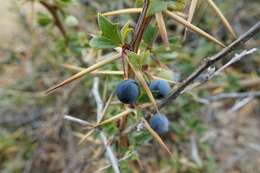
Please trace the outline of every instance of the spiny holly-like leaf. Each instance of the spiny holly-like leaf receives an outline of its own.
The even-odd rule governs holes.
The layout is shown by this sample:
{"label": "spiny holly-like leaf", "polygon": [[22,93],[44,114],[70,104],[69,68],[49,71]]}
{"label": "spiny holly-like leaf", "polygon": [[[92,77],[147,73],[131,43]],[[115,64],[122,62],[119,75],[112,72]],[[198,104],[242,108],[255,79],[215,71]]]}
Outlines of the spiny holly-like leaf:
{"label": "spiny holly-like leaf", "polygon": [[153,15],[158,12],[161,12],[167,9],[168,3],[166,1],[162,0],[151,0],[148,11],[147,15],[149,16]]}
{"label": "spiny holly-like leaf", "polygon": [[121,35],[119,29],[118,24],[113,23],[108,19],[102,15],[100,14],[98,14],[98,24],[100,29],[102,33],[101,36],[106,38],[110,40],[115,44],[120,44],[121,42]]}
{"label": "spiny holly-like leaf", "polygon": [[101,36],[102,37],[98,36],[95,36],[97,37],[93,37],[90,41],[89,43],[91,47],[98,49],[113,48],[117,47],[119,45],[117,44],[116,44],[111,40]]}
{"label": "spiny holly-like leaf", "polygon": [[91,39],[90,44],[91,47],[98,49],[113,48],[118,47],[120,46],[122,42],[122,38],[121,34],[119,30],[118,24],[113,23],[107,19],[107,18],[100,14],[98,14],[98,24],[101,31],[101,36],[96,36]]}

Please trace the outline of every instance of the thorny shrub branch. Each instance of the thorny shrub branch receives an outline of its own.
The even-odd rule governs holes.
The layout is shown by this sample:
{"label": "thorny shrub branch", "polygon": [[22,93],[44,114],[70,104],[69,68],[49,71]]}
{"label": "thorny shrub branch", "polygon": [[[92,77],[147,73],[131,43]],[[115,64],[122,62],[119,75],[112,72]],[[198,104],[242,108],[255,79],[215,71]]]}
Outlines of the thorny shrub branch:
{"label": "thorny shrub branch", "polygon": [[183,82],[176,90],[172,90],[166,99],[162,100],[163,101],[158,104],[159,109],[164,107],[165,106],[170,103],[178,97],[186,87],[192,83],[195,79],[212,65],[216,62],[222,59],[235,49],[243,44],[255,35],[260,31],[260,21],[259,21],[245,33],[239,38],[233,42],[225,48],[221,50],[221,51],[214,55],[209,58],[203,59],[204,63]]}
{"label": "thorny shrub branch", "polygon": [[236,62],[240,60],[248,55],[255,53],[258,49],[257,48],[253,48],[249,50],[244,50],[240,53],[239,54],[235,54],[235,56],[220,68],[216,71],[214,66],[207,69],[206,74],[203,74],[199,76],[196,80],[196,82],[193,82],[193,84],[186,87],[181,93],[182,94],[195,88],[203,84],[214,77],[214,76],[218,75],[224,70]]}

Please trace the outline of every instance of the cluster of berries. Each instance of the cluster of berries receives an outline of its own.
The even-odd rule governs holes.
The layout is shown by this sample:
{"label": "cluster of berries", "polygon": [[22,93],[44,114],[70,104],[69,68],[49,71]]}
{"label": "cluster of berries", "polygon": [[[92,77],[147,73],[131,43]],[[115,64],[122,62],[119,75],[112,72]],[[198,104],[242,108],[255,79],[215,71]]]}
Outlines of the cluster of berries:
{"label": "cluster of berries", "polygon": [[[132,79],[128,79],[123,81],[119,83],[116,89],[116,94],[118,98],[122,103],[127,104],[135,104],[135,103],[138,98],[140,94],[140,91],[138,82]],[[150,83],[149,87],[151,91],[156,99],[161,99],[166,97],[170,91],[170,87],[168,83],[166,81],[162,80],[155,80]],[[159,134],[167,133],[169,125],[169,122],[166,116],[160,113],[157,113],[152,116],[150,120],[150,124],[153,129],[154,130]]]}

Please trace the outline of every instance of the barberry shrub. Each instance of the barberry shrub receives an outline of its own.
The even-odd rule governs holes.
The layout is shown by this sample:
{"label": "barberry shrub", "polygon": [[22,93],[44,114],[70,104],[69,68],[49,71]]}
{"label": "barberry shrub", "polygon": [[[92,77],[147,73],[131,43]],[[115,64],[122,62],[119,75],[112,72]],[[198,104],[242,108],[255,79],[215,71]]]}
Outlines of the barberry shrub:
{"label": "barberry shrub", "polygon": [[[70,84],[82,77],[81,87],[73,92],[78,92],[77,104],[87,103],[95,110],[97,105],[96,115],[97,121],[90,117],[90,111],[83,109],[81,113],[88,115],[83,118],[87,123],[87,130],[74,128],[78,131],[86,130],[80,136],[80,143],[84,143],[86,138],[93,136],[105,135],[111,142],[107,143],[105,147],[109,156],[108,145],[113,149],[112,156],[107,157],[112,165],[113,172],[120,168],[124,172],[131,172],[131,169],[143,170],[140,160],[150,157],[160,157],[161,160],[152,159],[152,163],[161,168],[165,165],[173,172],[199,172],[204,169],[210,171],[214,163],[206,144],[200,143],[200,148],[205,164],[201,164],[189,159],[189,154],[184,152],[181,145],[187,146],[191,134],[202,135],[205,126],[199,121],[197,114],[200,107],[199,103],[194,100],[194,94],[183,94],[170,104],[160,104],[166,101],[177,87],[181,84],[183,76],[190,74],[195,68],[194,59],[205,57],[209,52],[213,52],[225,46],[222,42],[207,32],[191,23],[195,11],[186,13],[185,9],[190,8],[194,9],[194,1],[191,5],[183,0],[156,0],[116,1],[127,8],[115,9],[118,3],[107,1],[100,2],[97,9],[88,1],[81,1],[79,10],[87,9],[84,17],[71,14],[69,8],[78,3],[71,0],[56,0],[50,1],[38,0],[49,12],[42,12],[37,14],[38,24],[47,30],[54,27],[60,31],[61,35],[54,38],[55,49],[52,53],[61,58],[56,62],[64,67],[63,74],[71,76],[47,90],[46,94],[50,94],[60,88],[60,92]],[[196,48],[188,47],[199,56],[190,58],[191,53],[184,48],[183,35],[179,30],[184,31],[186,36],[191,31],[201,37],[194,43]],[[231,36],[235,37],[232,28],[228,27]],[[122,162],[113,163],[113,157],[117,160],[122,160]],[[68,72],[73,71],[77,73],[73,75]],[[89,96],[90,91],[94,94]]]}

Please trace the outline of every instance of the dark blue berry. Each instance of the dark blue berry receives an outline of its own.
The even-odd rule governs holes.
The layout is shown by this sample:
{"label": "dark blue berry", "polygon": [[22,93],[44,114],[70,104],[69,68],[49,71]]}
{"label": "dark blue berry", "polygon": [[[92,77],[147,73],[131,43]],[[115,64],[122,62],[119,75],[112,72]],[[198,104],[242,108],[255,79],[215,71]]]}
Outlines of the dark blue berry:
{"label": "dark blue berry", "polygon": [[156,99],[159,99],[164,98],[169,94],[170,90],[170,86],[166,81],[162,80],[155,80],[151,82],[150,86],[149,86],[151,91],[153,92]]}
{"label": "dark blue berry", "polygon": [[135,80],[129,79],[127,80],[125,80],[119,83],[116,89],[116,94],[118,98],[122,103],[129,104],[134,104],[136,101],[140,93],[139,89],[139,85],[138,84]]}
{"label": "dark blue berry", "polygon": [[155,114],[151,117],[150,121],[150,125],[154,131],[155,131],[159,134],[163,134],[167,132],[168,132],[169,128],[169,121],[167,117],[164,114],[158,113],[156,114]]}

